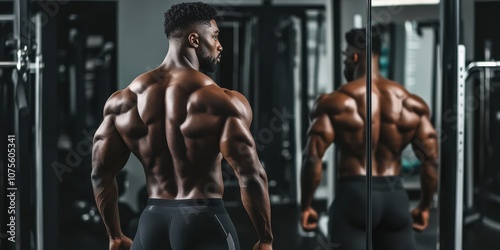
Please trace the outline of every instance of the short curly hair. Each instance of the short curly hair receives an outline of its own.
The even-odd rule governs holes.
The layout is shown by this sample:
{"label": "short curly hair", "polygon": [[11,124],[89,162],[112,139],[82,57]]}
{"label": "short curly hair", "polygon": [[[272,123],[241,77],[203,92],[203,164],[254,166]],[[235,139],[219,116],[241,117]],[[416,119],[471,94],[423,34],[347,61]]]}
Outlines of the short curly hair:
{"label": "short curly hair", "polygon": [[[348,44],[348,45],[352,46],[360,51],[357,52],[364,52],[366,49],[366,28],[362,28],[358,29],[352,29],[345,34],[345,38]],[[372,53],[376,55],[381,55],[381,49],[382,43],[380,31],[378,26],[372,26]]]}
{"label": "short curly hair", "polygon": [[182,3],[174,5],[168,10],[164,14],[164,31],[168,39],[169,38],[173,37],[177,37],[182,34],[179,32],[193,25],[204,24],[210,25],[210,21],[216,18],[217,12],[215,8],[207,4],[200,2],[193,2],[189,3]]}

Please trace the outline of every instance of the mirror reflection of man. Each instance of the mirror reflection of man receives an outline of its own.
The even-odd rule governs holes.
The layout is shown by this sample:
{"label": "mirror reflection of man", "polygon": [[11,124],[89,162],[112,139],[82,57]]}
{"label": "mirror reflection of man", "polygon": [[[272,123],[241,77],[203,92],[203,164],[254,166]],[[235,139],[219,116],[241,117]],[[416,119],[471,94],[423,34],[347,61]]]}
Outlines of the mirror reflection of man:
{"label": "mirror reflection of man", "polygon": [[[433,195],[437,187],[438,147],[437,142],[437,134],[431,123],[429,108],[421,98],[408,92],[398,83],[382,77],[379,70],[379,60],[381,49],[381,38],[373,32],[372,45],[372,183],[373,249],[396,250],[409,250],[416,249],[412,228],[418,231],[424,230],[428,226],[429,212]],[[334,142],[341,155],[337,166],[339,176],[335,199],[330,208],[328,229],[329,239],[339,249],[357,250],[366,248],[366,174],[365,125],[366,103],[366,44],[365,39],[366,29],[354,29],[346,33],[347,47],[344,60],[345,68],[344,75],[349,82],[332,93],[323,95],[318,98],[310,114],[312,121],[307,134],[308,138],[304,152],[301,179],[301,225],[306,231],[315,230],[318,225],[318,214],[311,206],[315,191],[321,179],[322,171],[322,157],[329,146]],[[401,153],[408,144],[412,145],[414,151],[421,162],[421,198],[417,207],[409,212],[409,198],[401,183]]]}
{"label": "mirror reflection of man", "polygon": [[[253,138],[249,130],[252,119],[252,111],[245,97],[237,92],[221,88],[211,79],[199,71],[214,71],[220,61],[222,48],[218,38],[220,33],[215,19],[217,10],[206,4],[200,2],[175,4],[165,14],[165,30],[169,43],[168,53],[160,66],[137,77],[128,87],[113,94],[108,100],[104,109],[104,119],[94,137],[92,181],[97,205],[106,227],[110,241],[109,250],[127,249],[140,250],[163,249],[184,250],[199,249],[236,250],[240,249],[238,238],[235,228],[225,209],[222,199],[224,188],[220,161],[225,158],[232,167],[239,181],[242,202],[257,232],[259,240],[254,246],[253,250],[272,250],[273,235],[271,229],[267,176],[259,160]],[[121,231],[117,203],[118,194],[115,177],[118,171],[123,168],[132,152],[142,163],[147,182],[148,204],[141,215],[137,232],[133,242]]]}

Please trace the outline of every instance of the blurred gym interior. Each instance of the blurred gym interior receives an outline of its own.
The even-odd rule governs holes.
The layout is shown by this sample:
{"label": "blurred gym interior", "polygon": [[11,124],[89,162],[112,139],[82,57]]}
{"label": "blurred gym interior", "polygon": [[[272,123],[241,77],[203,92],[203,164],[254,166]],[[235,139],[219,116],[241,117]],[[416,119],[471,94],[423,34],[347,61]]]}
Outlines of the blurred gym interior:
{"label": "blurred gym interior", "polygon": [[[1,138],[0,219],[1,249],[94,250],[108,249],[108,237],[94,200],[90,178],[93,134],[101,122],[104,103],[112,93],[127,86],[137,75],[154,68],[162,61],[168,46],[163,30],[163,13],[180,0],[59,1],[1,0],[0,5],[0,66]],[[415,235],[418,249],[432,249],[497,250],[500,244],[500,160],[495,157],[500,151],[500,105],[500,33],[497,26],[500,21],[500,1],[472,0],[418,0],[400,1],[372,0],[372,23],[378,26],[382,40],[380,67],[383,76],[401,83],[406,89],[422,98],[430,106],[432,122],[440,135],[439,191],[435,195],[428,229]],[[320,231],[303,232],[299,223],[300,172],[307,129],[310,123],[309,112],[319,94],[331,92],[346,83],[343,75],[342,52],[346,46],[344,35],[349,29],[365,27],[365,0],[205,0],[217,8],[219,16],[220,41],[224,48],[224,59],[215,73],[209,76],[222,87],[237,90],[248,99],[253,110],[252,133],[258,146],[258,154],[268,175],[275,249],[335,249],[327,243],[328,208],[335,198],[337,149],[331,145],[323,160],[323,177],[314,200],[314,206],[320,214]],[[145,208],[147,197],[143,168],[136,157],[132,156],[117,178],[120,195],[119,208],[122,230],[129,238],[135,235],[141,211]],[[225,191],[224,200],[228,212],[236,227],[242,249],[250,249],[258,239],[252,224],[241,203],[238,182],[229,165],[223,161]],[[16,243],[8,242],[8,200],[7,143],[3,142],[10,135],[16,135],[16,223]],[[403,183],[414,208],[420,196],[420,163],[409,146],[402,155]]]}

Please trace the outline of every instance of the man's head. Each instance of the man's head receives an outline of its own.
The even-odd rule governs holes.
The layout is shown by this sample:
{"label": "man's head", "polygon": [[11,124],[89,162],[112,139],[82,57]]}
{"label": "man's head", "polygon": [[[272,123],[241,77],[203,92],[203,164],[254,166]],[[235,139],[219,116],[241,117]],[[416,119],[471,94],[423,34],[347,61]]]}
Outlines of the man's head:
{"label": "man's head", "polygon": [[[347,43],[347,47],[345,53],[344,51],[345,56],[344,63],[345,64],[344,75],[348,81],[354,80],[354,76],[355,72],[358,67],[365,67],[366,57],[366,28],[362,28],[360,29],[353,29],[349,31],[345,34],[345,38]],[[372,26],[372,56],[379,58],[381,51],[381,40],[379,30]]]}
{"label": "man's head", "polygon": [[219,30],[215,20],[217,12],[212,6],[199,2],[194,3],[183,3],[172,6],[169,10],[165,12],[164,29],[166,35],[170,42],[177,41],[194,49],[200,65],[200,70],[211,72],[215,71],[220,58],[222,47],[218,39]]}

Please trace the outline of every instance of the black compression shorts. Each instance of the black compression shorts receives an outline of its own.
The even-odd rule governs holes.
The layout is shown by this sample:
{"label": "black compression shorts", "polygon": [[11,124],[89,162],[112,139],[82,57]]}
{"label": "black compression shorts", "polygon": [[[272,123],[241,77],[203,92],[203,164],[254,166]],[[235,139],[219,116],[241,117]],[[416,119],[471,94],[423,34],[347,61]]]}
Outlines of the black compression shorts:
{"label": "black compression shorts", "polygon": [[[415,250],[416,248],[414,236],[412,228],[412,221],[409,208],[409,199],[407,194],[403,187],[399,177],[391,176],[373,177],[372,182],[372,244],[374,250]],[[335,199],[330,208],[330,216],[328,228],[330,244],[333,250],[362,250],[366,249],[366,176],[340,176]]]}
{"label": "black compression shorts", "polygon": [[195,199],[177,200],[149,199],[148,204],[141,215],[137,232],[131,250],[239,250],[240,248],[237,233],[225,209],[222,199]]}

